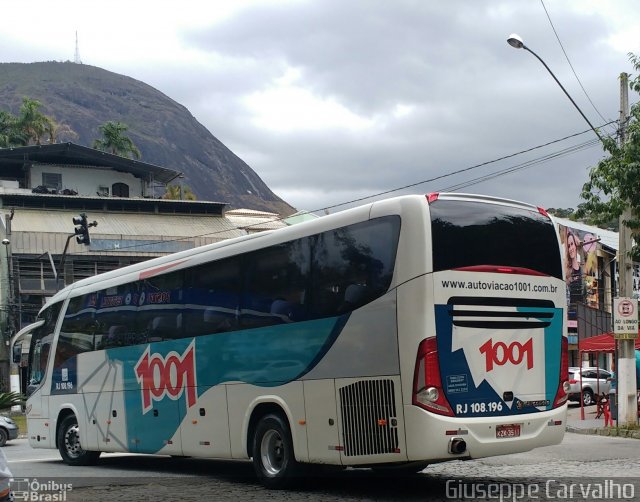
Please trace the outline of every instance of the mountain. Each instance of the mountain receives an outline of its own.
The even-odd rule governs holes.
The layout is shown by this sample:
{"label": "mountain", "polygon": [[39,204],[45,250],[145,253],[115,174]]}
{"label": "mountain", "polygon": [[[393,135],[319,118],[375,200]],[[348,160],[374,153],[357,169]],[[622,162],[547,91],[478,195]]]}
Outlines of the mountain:
{"label": "mountain", "polygon": [[196,120],[186,108],[152,87],[140,81],[93,66],[68,62],[40,62],[36,63],[0,63],[0,109],[18,115],[24,95],[42,102],[41,111],[61,123],[67,124],[78,134],[77,138],[63,140],[86,146],[92,146],[93,141],[101,135],[97,127],[108,121],[120,121],[129,127],[128,134],[142,154],[140,160],[185,173],[184,184],[190,186],[198,199],[228,203],[231,208],[245,208],[275,212],[284,216],[294,213],[295,209],[274,194],[254,171]]}

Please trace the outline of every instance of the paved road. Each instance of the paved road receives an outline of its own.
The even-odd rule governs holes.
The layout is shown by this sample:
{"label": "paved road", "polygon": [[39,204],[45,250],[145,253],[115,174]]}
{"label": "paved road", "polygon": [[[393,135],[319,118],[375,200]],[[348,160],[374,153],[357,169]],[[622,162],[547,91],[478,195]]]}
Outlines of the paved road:
{"label": "paved road", "polygon": [[[65,484],[71,484],[71,490],[65,493],[66,501],[135,501],[158,500],[204,501],[292,500],[327,501],[374,500],[385,501],[440,500],[467,498],[480,498],[473,490],[492,481],[504,491],[502,500],[544,500],[545,489],[558,499],[564,498],[557,492],[569,483],[602,483],[607,480],[615,480],[633,491],[634,499],[640,498],[640,443],[636,440],[567,433],[562,444],[525,453],[464,462],[458,461],[432,465],[417,477],[393,479],[381,477],[369,470],[348,470],[331,476],[304,479],[300,489],[284,492],[268,491],[258,484],[249,463],[130,455],[104,455],[98,466],[74,468],[62,464],[56,452],[51,450],[31,450],[24,440],[15,441],[4,447],[15,479],[27,478],[42,483],[54,481],[53,491]],[[517,488],[537,487],[537,493],[523,493],[524,497],[515,497]]]}

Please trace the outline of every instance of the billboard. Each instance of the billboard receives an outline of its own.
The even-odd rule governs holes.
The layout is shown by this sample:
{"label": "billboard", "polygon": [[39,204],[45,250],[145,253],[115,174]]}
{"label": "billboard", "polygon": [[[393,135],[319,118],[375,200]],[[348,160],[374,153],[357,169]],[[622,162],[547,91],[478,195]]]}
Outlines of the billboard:
{"label": "billboard", "polygon": [[567,286],[567,299],[570,304],[583,303],[591,308],[600,309],[600,300],[598,290],[598,280],[599,276],[597,255],[596,251],[599,237],[595,234],[562,225],[558,225],[563,251],[563,256],[565,271],[565,279]]}

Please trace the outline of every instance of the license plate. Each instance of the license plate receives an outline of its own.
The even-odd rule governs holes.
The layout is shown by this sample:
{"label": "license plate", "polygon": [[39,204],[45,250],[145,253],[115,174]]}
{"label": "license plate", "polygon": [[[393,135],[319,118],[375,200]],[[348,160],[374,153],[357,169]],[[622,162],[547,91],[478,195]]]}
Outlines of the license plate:
{"label": "license plate", "polygon": [[520,435],[521,428],[520,424],[506,424],[504,425],[498,425],[496,428],[496,438],[510,438],[519,437]]}

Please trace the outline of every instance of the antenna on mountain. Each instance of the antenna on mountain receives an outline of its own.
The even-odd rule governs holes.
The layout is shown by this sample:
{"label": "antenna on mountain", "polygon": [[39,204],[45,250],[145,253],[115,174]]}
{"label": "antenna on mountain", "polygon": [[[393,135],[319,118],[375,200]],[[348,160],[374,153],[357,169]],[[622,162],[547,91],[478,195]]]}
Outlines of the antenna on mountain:
{"label": "antenna on mountain", "polygon": [[74,62],[77,64],[82,64],[80,57],[78,39],[78,35],[76,30],[76,36],[75,51],[75,55]]}

